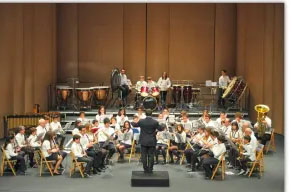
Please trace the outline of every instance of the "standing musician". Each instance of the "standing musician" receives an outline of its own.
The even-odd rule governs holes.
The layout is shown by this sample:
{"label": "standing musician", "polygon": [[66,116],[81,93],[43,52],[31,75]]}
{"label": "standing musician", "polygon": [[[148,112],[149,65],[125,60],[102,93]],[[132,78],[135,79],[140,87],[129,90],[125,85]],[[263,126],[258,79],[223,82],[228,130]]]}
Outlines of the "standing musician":
{"label": "standing musician", "polygon": [[54,167],[54,172],[53,170],[54,175],[60,175],[62,174],[58,172],[58,170],[61,164],[63,159],[61,155],[57,152],[59,152],[59,149],[57,148],[53,148],[54,133],[50,131],[48,131],[45,135],[41,148],[42,153],[43,153],[45,158],[50,161],[55,160],[56,162],[55,166]]}
{"label": "standing musician", "polygon": [[[89,136],[86,132],[86,127],[84,126],[82,126],[79,128],[80,132],[80,142],[85,152],[86,150],[87,155],[93,158],[93,174],[101,174],[98,172],[101,172],[101,169],[98,169],[101,167],[102,161],[102,153],[100,150],[96,150],[94,147],[94,143],[93,140],[91,140]],[[85,125],[88,127],[89,125],[90,124]]]}
{"label": "standing musician", "polygon": [[117,123],[122,127],[123,126],[125,121],[128,121],[128,117],[127,117],[125,108],[120,108],[116,117]]}
{"label": "standing musician", "polygon": [[126,105],[127,95],[128,97],[129,91],[129,86],[127,77],[125,73],[126,72],[125,69],[122,69],[121,72],[121,82],[120,87],[119,87],[122,92],[121,98],[122,100],[122,104],[124,108]]}
{"label": "standing musician", "polygon": [[104,123],[104,119],[106,118],[110,119],[111,117],[111,115],[106,115],[106,111],[105,106],[101,105],[98,110],[98,114],[96,115],[96,119],[99,123],[101,126],[105,124],[102,123]]}
{"label": "standing musician", "polygon": [[78,162],[86,162],[86,164],[84,176],[86,177],[90,177],[90,173],[93,165],[93,158],[88,156],[87,154],[80,143],[80,140],[81,136],[79,135],[74,135],[73,138],[73,143],[71,147],[71,150],[74,154],[77,159]]}
{"label": "standing musician", "polygon": [[184,150],[186,146],[186,134],[184,130],[184,128],[182,124],[177,124],[176,129],[174,133],[172,133],[173,140],[171,140],[171,145],[169,149],[169,152],[171,160],[170,163],[174,163],[174,160],[173,155],[175,155],[177,157],[176,164],[179,162],[180,158],[180,154],[179,150]]}
{"label": "standing musician", "polygon": [[238,175],[243,175],[241,174],[247,175],[249,172],[249,168],[247,167],[247,163],[256,159],[255,149],[253,147],[250,143],[251,139],[251,137],[247,135],[248,136],[244,136],[243,145],[243,147],[244,151],[240,152],[240,155],[242,155],[242,158],[239,159],[240,165],[240,171]]}
{"label": "standing musician", "polygon": [[[223,136],[219,136],[218,135],[217,140],[218,143],[211,146],[210,149],[209,157],[205,158],[202,163],[205,171],[205,179],[209,180],[212,175],[212,170],[214,165],[218,164],[218,163],[220,159],[222,154],[226,152],[226,148],[224,142],[224,138]],[[211,167],[212,165],[212,169]]]}
{"label": "standing musician", "polygon": [[[258,137],[259,140],[261,140],[261,145],[262,143],[265,147],[267,141],[269,141],[271,137],[272,129],[273,131],[272,127],[272,123],[271,119],[267,116],[267,113],[265,113],[265,118],[262,122],[265,127],[265,133],[262,137]],[[254,126],[254,130],[257,131],[258,127],[258,122],[256,122],[256,124]]]}
{"label": "standing musician", "polygon": [[43,139],[47,131],[50,131],[46,128],[45,124],[46,126],[46,123],[44,119],[40,119],[39,122],[39,124],[36,129],[37,129],[37,137],[42,137],[42,139]]}
{"label": "standing musician", "polygon": [[50,124],[50,130],[54,132],[56,134],[57,138],[56,140],[62,150],[64,142],[66,137],[65,136],[64,130],[63,130],[61,125],[59,121],[57,120],[59,120],[59,116],[58,115],[54,115],[56,116],[53,116],[53,120]]}
{"label": "standing musician", "polygon": [[167,92],[168,90],[171,86],[171,82],[166,72],[163,72],[162,77],[160,77],[157,83],[158,87],[160,88],[161,96],[161,102],[164,109],[166,106],[166,102]]}
{"label": "standing musician", "polygon": [[21,152],[22,151],[29,156],[30,163],[30,167],[33,167],[34,165],[33,159],[34,157],[34,152],[33,148],[29,145],[29,142],[27,142],[24,135],[25,133],[25,128],[24,126],[20,126],[18,132],[15,137],[16,147],[20,148]]}
{"label": "standing musician", "polygon": [[100,129],[99,128],[98,135],[98,140],[100,147],[108,151],[108,154],[106,158],[106,164],[109,164],[109,161],[115,152],[116,151],[115,148],[113,141],[115,139],[117,139],[117,134],[116,136],[117,131],[110,127],[110,120],[107,118],[105,118],[104,121],[104,127]]}
{"label": "standing musician", "polygon": [[25,175],[26,168],[24,156],[24,153],[20,151],[20,148],[18,148],[14,145],[15,141],[15,136],[13,135],[11,135],[7,137],[4,144],[4,149],[6,154],[6,158],[10,160],[16,160],[17,162],[15,166],[15,168],[18,174],[21,175]]}
{"label": "standing musician", "polygon": [[225,107],[225,101],[222,97],[224,91],[227,87],[229,82],[230,82],[230,79],[228,75],[227,76],[227,72],[226,70],[222,70],[221,72],[221,76],[219,78],[219,82],[218,97],[218,106],[221,107]]}
{"label": "standing musician", "polygon": [[124,159],[124,154],[126,149],[130,149],[132,145],[133,134],[133,130],[131,129],[131,125],[129,121],[125,121],[122,129],[119,134],[120,142],[120,144],[117,144],[116,147],[120,155],[119,158],[120,161],[123,161]]}
{"label": "standing musician", "polygon": [[154,159],[154,155],[156,143],[156,130],[162,130],[158,122],[151,117],[152,113],[151,109],[147,109],[146,112],[146,117],[145,119],[141,119],[136,123],[135,127],[140,127],[141,131],[140,133],[139,142],[141,145],[141,156],[143,164],[144,172],[147,173],[153,173]]}
{"label": "standing musician", "polygon": [[157,142],[155,154],[156,158],[156,164],[158,164],[159,163],[158,158],[159,154],[162,154],[164,160],[163,163],[166,164],[166,153],[168,146],[170,135],[165,124],[160,124],[160,127],[163,129],[160,131],[158,131],[156,136]]}

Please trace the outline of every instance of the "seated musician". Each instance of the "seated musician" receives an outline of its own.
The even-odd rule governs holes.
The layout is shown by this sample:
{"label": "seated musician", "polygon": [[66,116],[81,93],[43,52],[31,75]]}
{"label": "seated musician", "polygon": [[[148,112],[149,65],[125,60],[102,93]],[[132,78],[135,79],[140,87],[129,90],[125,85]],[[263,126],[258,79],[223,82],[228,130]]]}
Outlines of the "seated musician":
{"label": "seated musician", "polygon": [[161,99],[162,105],[165,109],[166,105],[166,101],[167,93],[168,90],[171,86],[171,82],[166,72],[163,72],[162,77],[160,77],[157,83],[157,84],[160,89],[161,95]]}
{"label": "seated musician", "polygon": [[220,126],[221,124],[221,123],[223,120],[224,122],[227,117],[227,114],[223,111],[220,112],[220,117],[215,120],[217,121]]}
{"label": "seated musician", "polygon": [[100,127],[99,128],[99,124],[98,120],[94,119],[92,122],[92,126],[91,130],[93,134],[97,133],[97,132]]}
{"label": "seated musician", "polygon": [[251,139],[250,144],[252,147],[252,148],[256,149],[258,147],[258,143],[257,139],[254,134],[254,133],[251,128],[246,128],[244,134],[246,136],[250,136]]}
{"label": "seated musician", "polygon": [[80,143],[80,135],[74,135],[73,138],[73,143],[71,147],[71,150],[74,154],[78,162],[86,162],[86,165],[84,175],[86,177],[90,177],[91,170],[93,165],[93,158],[87,155],[85,151]]}
{"label": "seated musician", "polygon": [[215,125],[213,121],[211,120],[211,116],[208,114],[207,113],[204,117],[204,123],[205,127],[215,127]]}
{"label": "seated musician", "polygon": [[50,130],[50,117],[48,115],[44,115],[45,125],[45,127],[47,131]]}
{"label": "seated musician", "polygon": [[230,119],[228,118],[224,118],[226,119],[221,121],[222,127],[221,125],[220,129],[224,134],[225,137],[229,137],[230,135],[230,134],[232,127],[231,129]]}
{"label": "seated musician", "polygon": [[199,144],[201,140],[202,140],[205,135],[205,128],[203,124],[200,124],[198,128],[197,127],[197,132],[196,134],[191,136],[190,140],[190,144],[193,146],[186,150],[185,149],[185,153],[187,164],[188,164],[187,167],[190,166],[191,168],[191,172],[196,170],[195,163],[194,166],[191,166],[191,160],[194,153],[200,149],[201,149],[201,145]]}
{"label": "seated musician", "polygon": [[212,175],[212,171],[219,161],[221,157],[222,154],[226,152],[226,148],[224,142],[224,137],[222,136],[218,136],[217,139],[217,144],[211,146],[210,149],[211,152],[210,152],[208,157],[203,159],[203,160],[202,164],[205,171],[205,179],[210,179]]}
{"label": "seated musician", "polygon": [[117,122],[120,126],[121,128],[123,126],[125,121],[128,121],[128,117],[127,117],[125,108],[120,108],[116,117]]}
{"label": "seated musician", "polygon": [[189,120],[188,115],[189,114],[186,114],[182,116],[181,124],[183,125],[184,129],[186,134],[189,135],[192,130],[192,122]]}
{"label": "seated musician", "polygon": [[127,102],[127,97],[129,93],[129,87],[127,77],[125,73],[125,69],[122,69],[121,72],[121,76],[120,87],[119,87],[122,92],[121,98],[122,100],[122,106],[125,107]]}
{"label": "seated musician", "polygon": [[172,133],[173,139],[171,141],[171,145],[169,149],[169,152],[171,160],[170,163],[174,163],[174,159],[173,155],[175,155],[177,158],[176,163],[178,163],[180,159],[180,151],[178,150],[184,150],[186,146],[186,134],[184,130],[184,128],[182,124],[177,124],[176,129],[174,133]]}
{"label": "seated musician", "polygon": [[54,132],[55,133],[56,133],[57,138],[56,140],[62,150],[63,146],[66,136],[65,138],[64,130],[63,130],[61,125],[59,121],[59,117],[60,116],[56,115],[54,117],[53,115],[53,120],[50,124],[50,128],[51,128],[50,130]]}
{"label": "seated musician", "polygon": [[168,121],[169,115],[169,109],[168,108],[164,108],[162,113],[163,117],[164,120],[167,121]]}
{"label": "seated musician", "polygon": [[162,126],[162,131],[158,131],[156,136],[157,142],[155,154],[156,158],[156,164],[158,164],[159,163],[158,158],[159,154],[162,154],[163,158],[163,163],[166,164],[166,152],[168,147],[168,143],[169,141],[170,135],[165,124],[160,124],[161,128]]}
{"label": "seated musician", "polygon": [[240,171],[238,175],[243,175],[241,174],[247,175],[249,172],[249,168],[247,167],[247,163],[251,161],[254,161],[256,158],[255,148],[250,144],[251,138],[250,136],[244,136],[243,145],[243,149],[245,150],[240,153],[241,157],[239,160],[240,167]]}
{"label": "seated musician", "polygon": [[60,153],[58,152],[61,151],[57,148],[53,148],[54,137],[54,133],[50,131],[48,131],[45,135],[41,148],[42,153],[43,153],[46,160],[51,161],[53,160],[57,162],[56,163],[54,166],[54,168],[53,173],[56,175],[61,175],[58,170],[59,169],[63,159]]}
{"label": "seated musician", "polygon": [[115,130],[120,130],[121,128],[120,124],[118,123],[116,117],[111,117],[110,122],[110,127],[114,129]]}
{"label": "seated musician", "polygon": [[42,137],[42,139],[43,139],[47,131],[48,131],[50,130],[46,128],[46,121],[44,119],[40,119],[39,122],[39,124],[36,129],[37,129],[37,137]]}
{"label": "seated musician", "polygon": [[115,139],[117,139],[116,132],[113,128],[110,127],[110,120],[107,118],[105,118],[104,121],[104,127],[100,129],[99,128],[98,135],[98,140],[100,147],[106,150],[108,150],[108,154],[106,158],[106,164],[109,164],[109,161],[115,152],[115,147],[113,141]]}
{"label": "seated musician", "polygon": [[198,120],[199,122],[200,120],[200,122],[205,124],[205,116],[209,114],[208,110],[204,110],[202,113],[202,115]]}
{"label": "seated musician", "polygon": [[[267,113],[265,113],[265,118],[262,122],[265,127],[265,132],[263,136],[261,137],[258,136],[258,139],[261,140],[261,144],[263,144],[265,146],[267,142],[268,141],[270,140],[272,131],[273,130],[272,127],[272,123],[271,119],[267,116]],[[257,133],[258,130],[258,127],[259,125],[257,121],[256,124],[254,125],[254,129]]]}
{"label": "seated musician", "polygon": [[21,151],[22,151],[29,156],[30,163],[30,167],[33,167],[34,165],[34,150],[27,142],[25,138],[25,128],[24,126],[20,126],[18,132],[15,137],[15,141],[17,145],[16,147],[19,147]]}
{"label": "seated musician", "polygon": [[[53,132],[52,149],[53,148],[58,149],[58,154],[62,156],[62,161],[66,158],[67,154],[67,153],[60,149],[59,145],[58,145],[56,140],[57,138],[56,134]],[[60,167],[62,170],[63,168],[63,166],[61,162]],[[65,171],[64,169],[63,171]]]}
{"label": "seated musician", "polygon": [[105,124],[103,123],[105,118],[111,119],[110,118],[113,116],[111,115],[106,115],[106,111],[105,106],[103,106],[101,105],[98,110],[98,114],[96,115],[96,119],[99,123],[101,127],[102,126]]}
{"label": "seated musician", "polygon": [[249,122],[249,128],[253,128],[251,122],[247,120],[243,119],[243,117],[241,113],[240,112],[236,112],[235,115],[235,119],[231,122],[237,122],[238,126],[240,131],[242,131],[242,127],[244,123],[245,122]]}
{"label": "seated musician", "polygon": [[80,123],[83,125],[84,125],[88,123],[90,123],[90,122],[85,116],[85,112],[84,111],[80,111],[79,116],[80,117],[76,119],[82,122]]}
{"label": "seated musician", "polygon": [[143,112],[143,108],[141,107],[139,107],[136,114],[135,115],[140,119],[138,120],[143,119],[147,118],[146,117],[145,113]]}
{"label": "seated musician", "polygon": [[37,142],[36,128],[32,127],[30,130],[31,133],[28,139],[29,145],[35,149],[39,149],[41,145],[41,141],[39,139]]}
{"label": "seated musician", "polygon": [[157,86],[156,82],[151,79],[153,78],[149,77],[147,79],[147,87],[149,88],[150,92],[152,88]]}
{"label": "seated musician", "polygon": [[10,160],[15,160],[18,162],[15,164],[15,168],[17,172],[17,174],[21,175],[25,175],[26,167],[24,156],[24,153],[20,151],[20,148],[18,148],[14,145],[15,141],[15,136],[13,135],[11,135],[6,138],[6,139],[3,147],[5,151],[6,155],[6,158]]}
{"label": "seated musician", "polygon": [[141,87],[146,86],[147,86],[147,82],[145,80],[144,76],[140,76],[140,80],[138,82],[137,80],[136,87],[135,88],[137,92],[140,92],[141,91]]}
{"label": "seated musician", "polygon": [[77,120],[76,119],[74,126],[75,124],[75,127],[72,132],[72,134],[73,136],[80,133],[79,130],[80,125],[81,127],[81,121]]}
{"label": "seated musician", "polygon": [[125,121],[123,127],[120,131],[119,133],[120,143],[116,145],[116,147],[120,155],[119,158],[120,161],[123,161],[124,159],[124,154],[126,149],[130,149],[132,145],[133,134],[133,130],[131,129],[131,125],[129,121]]}
{"label": "seated musician", "polygon": [[227,167],[230,168],[237,167],[239,164],[238,160],[237,162],[237,158],[239,154],[238,148],[240,143],[242,139],[243,133],[239,130],[238,123],[234,121],[234,122],[231,123],[232,129],[229,135],[229,137],[233,143],[237,145],[237,147],[235,148],[230,148],[229,155],[229,161],[230,165]]}
{"label": "seated musician", "polygon": [[89,123],[85,126],[80,126],[79,131],[80,129],[80,142],[82,146],[82,147],[87,154],[89,156],[93,158],[93,174],[100,174],[101,170],[100,168],[102,163],[102,153],[100,150],[96,149],[95,148],[93,140],[90,140],[94,138],[94,137],[90,139],[89,135],[86,132],[86,126],[89,127]]}

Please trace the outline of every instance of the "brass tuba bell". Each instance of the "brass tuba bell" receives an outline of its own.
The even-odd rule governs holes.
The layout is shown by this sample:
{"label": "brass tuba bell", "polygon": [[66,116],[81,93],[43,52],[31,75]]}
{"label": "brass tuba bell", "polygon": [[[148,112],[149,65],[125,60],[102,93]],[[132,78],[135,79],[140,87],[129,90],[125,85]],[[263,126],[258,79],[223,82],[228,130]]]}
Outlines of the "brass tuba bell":
{"label": "brass tuba bell", "polygon": [[261,137],[265,134],[266,125],[262,122],[265,120],[266,114],[266,113],[271,110],[270,109],[267,105],[261,104],[259,104],[254,107],[254,108],[257,112],[258,113],[257,117],[258,127],[258,136]]}

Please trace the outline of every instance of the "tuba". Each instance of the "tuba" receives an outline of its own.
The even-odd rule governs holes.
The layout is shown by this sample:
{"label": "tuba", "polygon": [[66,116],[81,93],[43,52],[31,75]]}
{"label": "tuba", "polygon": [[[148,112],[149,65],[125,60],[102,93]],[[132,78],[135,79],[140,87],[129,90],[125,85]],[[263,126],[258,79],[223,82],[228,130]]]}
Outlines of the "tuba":
{"label": "tuba", "polygon": [[258,136],[261,137],[265,134],[266,125],[262,122],[265,120],[266,114],[270,109],[267,105],[259,104],[260,105],[256,105],[254,108],[257,112],[258,113],[257,117],[258,127]]}

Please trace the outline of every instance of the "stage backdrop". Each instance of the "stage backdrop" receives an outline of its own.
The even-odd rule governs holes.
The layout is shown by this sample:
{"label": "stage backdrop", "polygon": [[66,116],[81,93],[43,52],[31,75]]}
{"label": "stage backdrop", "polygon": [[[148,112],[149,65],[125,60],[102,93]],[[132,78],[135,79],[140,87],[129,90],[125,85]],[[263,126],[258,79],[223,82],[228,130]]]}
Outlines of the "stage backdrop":
{"label": "stage backdrop", "polygon": [[256,115],[252,109],[256,103],[265,103],[271,106],[271,114],[276,132],[283,133],[283,102],[284,32],[284,9],[283,4],[213,4],[208,4],[0,4],[0,62],[1,66],[0,75],[2,95],[0,102],[1,127],[0,138],[3,133],[2,117],[6,114],[30,112],[34,103],[40,103],[43,111],[47,111],[47,87],[50,83],[63,82],[70,77],[79,77],[81,82],[109,83],[110,72],[113,67],[125,68],[130,79],[135,83],[139,75],[152,76],[154,80],[158,79],[163,71],[167,71],[172,79],[184,80],[188,79],[197,82],[203,82],[208,79],[217,81],[220,74],[221,69],[226,69],[230,76],[237,75],[243,75],[249,84],[250,90],[250,109],[252,121],[256,120]]}

